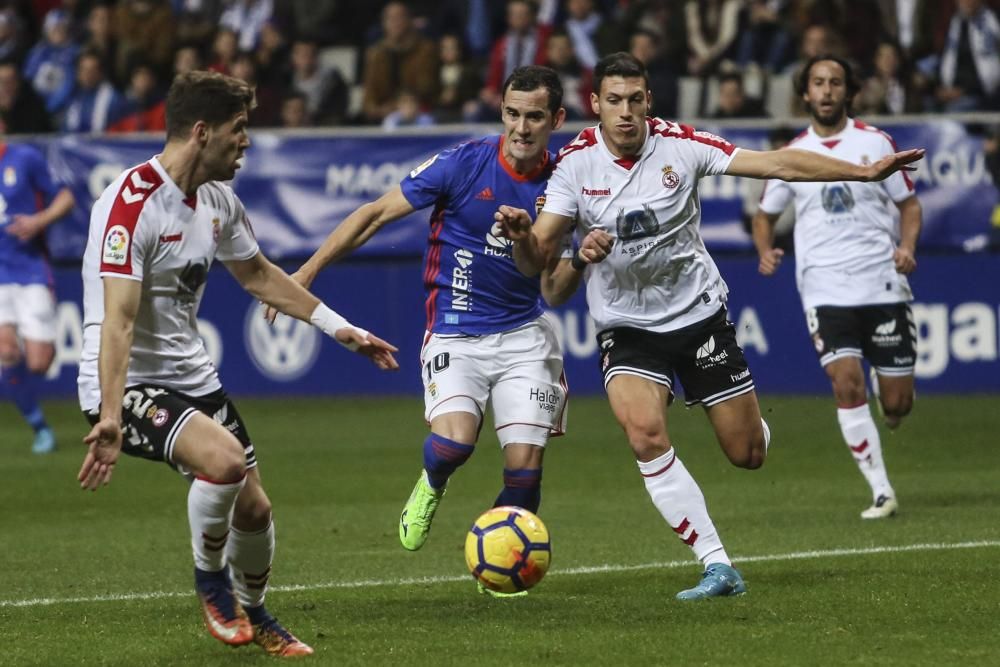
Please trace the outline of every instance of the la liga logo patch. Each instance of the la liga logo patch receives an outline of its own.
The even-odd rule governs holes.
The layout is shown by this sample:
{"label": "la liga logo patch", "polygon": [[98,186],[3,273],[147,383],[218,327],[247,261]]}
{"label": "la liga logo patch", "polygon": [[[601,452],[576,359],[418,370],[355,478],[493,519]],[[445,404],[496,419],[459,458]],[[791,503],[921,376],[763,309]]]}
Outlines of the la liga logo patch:
{"label": "la liga logo patch", "polygon": [[121,225],[114,225],[108,229],[104,241],[102,258],[104,263],[113,265],[124,266],[126,263],[128,246],[130,242],[130,235],[127,229]]}

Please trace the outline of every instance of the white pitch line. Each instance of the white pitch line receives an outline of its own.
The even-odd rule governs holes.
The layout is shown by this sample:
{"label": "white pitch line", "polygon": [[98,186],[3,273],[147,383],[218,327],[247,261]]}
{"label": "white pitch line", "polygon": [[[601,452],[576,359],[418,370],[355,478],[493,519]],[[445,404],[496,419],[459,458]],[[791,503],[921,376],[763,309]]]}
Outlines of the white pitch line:
{"label": "white pitch line", "polygon": [[[896,553],[1000,547],[1000,540],[982,540],[954,543],[924,543],[894,546],[880,546],[861,548],[845,548],[734,557],[736,564],[759,562],[772,562]],[[272,592],[296,592],[329,589],[343,589],[452,583],[468,581],[469,575],[387,579],[370,579],[350,581],[334,581],[309,584],[280,585],[268,588]],[[184,597],[192,595],[189,591],[156,591],[60,598],[38,598],[15,600],[0,600],[0,608],[16,608],[83,603],[140,601]],[[695,566],[696,562],[689,560],[676,560],[627,565],[609,565],[585,566],[555,570],[548,576],[582,575],[608,573],[618,573],[654,569],[669,569]]]}

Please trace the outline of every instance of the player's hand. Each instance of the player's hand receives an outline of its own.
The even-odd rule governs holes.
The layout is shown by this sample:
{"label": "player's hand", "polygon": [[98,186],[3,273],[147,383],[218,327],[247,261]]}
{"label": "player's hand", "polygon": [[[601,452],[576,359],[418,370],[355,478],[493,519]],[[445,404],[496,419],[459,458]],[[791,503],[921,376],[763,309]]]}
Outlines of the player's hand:
{"label": "player's hand", "polygon": [[925,154],[925,149],[910,149],[912,150],[901,151],[885,157],[870,165],[868,169],[870,181],[881,181],[897,171],[915,171],[916,167],[910,165],[915,162],[923,158]]}
{"label": "player's hand", "polygon": [[13,216],[13,220],[7,227],[5,231],[9,234],[14,236],[19,240],[23,242],[29,241],[44,230],[46,226],[45,221],[37,215],[27,215],[17,214]]}
{"label": "player's hand", "polygon": [[771,276],[776,272],[782,261],[784,251],[779,248],[773,248],[760,255],[759,269],[759,273],[765,276]]}
{"label": "player's hand", "polygon": [[335,337],[337,341],[345,345],[357,346],[356,352],[371,359],[376,366],[383,370],[398,370],[399,366],[392,353],[399,351],[397,347],[369,332],[364,332],[354,327],[343,327],[335,331]]}
{"label": "player's hand", "polygon": [[916,268],[917,264],[913,252],[905,248],[899,247],[894,250],[893,257],[895,268],[898,273],[906,275],[912,273]]}
{"label": "player's hand", "polygon": [[497,235],[505,237],[514,242],[522,241],[528,238],[531,234],[532,219],[526,210],[505,205],[501,205],[494,215],[495,222],[499,228]]}
{"label": "player's hand", "polygon": [[81,488],[95,491],[101,486],[109,483],[122,446],[122,430],[118,421],[111,418],[105,418],[98,422],[84,438],[83,442],[89,447],[78,475],[78,480],[81,484]]}
{"label": "player's hand", "polygon": [[[314,276],[305,273],[301,268],[290,276],[293,280],[308,290],[314,280]],[[262,302],[264,309],[263,317],[269,324],[273,324],[280,311],[271,306]]]}
{"label": "player's hand", "polygon": [[589,232],[581,242],[578,252],[579,257],[585,262],[589,264],[596,264],[602,262],[610,254],[614,239],[610,234],[600,229],[594,229]]}

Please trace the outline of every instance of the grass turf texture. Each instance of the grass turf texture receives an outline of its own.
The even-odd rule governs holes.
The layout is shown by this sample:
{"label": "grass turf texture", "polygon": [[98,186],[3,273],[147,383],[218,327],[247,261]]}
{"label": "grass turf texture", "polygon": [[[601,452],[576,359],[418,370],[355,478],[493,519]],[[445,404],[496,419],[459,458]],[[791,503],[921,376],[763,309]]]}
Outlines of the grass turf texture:
{"label": "grass turf texture", "polygon": [[[993,639],[1000,610],[1000,587],[995,572],[1000,550],[995,397],[926,397],[898,433],[883,432],[883,447],[901,504],[901,516],[882,522],[862,522],[857,515],[870,501],[866,486],[841,440],[831,398],[764,397],[761,403],[774,435],[770,459],[761,471],[742,471],[727,464],[700,410],[670,409],[670,428],[677,450],[705,492],[713,518],[751,590],[744,598],[683,605],[672,597],[698,580],[699,566],[680,564],[691,556],[651,505],[621,433],[602,398],[573,399],[569,435],[553,442],[547,454],[542,515],[553,537],[553,567],[545,581],[525,599],[497,600],[477,595],[461,554],[466,529],[500,489],[500,454],[489,428],[476,455],[453,479],[426,546],[413,554],[398,545],[397,516],[419,472],[424,429],[419,402],[408,400],[237,400],[257,447],[264,483],[275,506],[278,550],[268,607],[317,652],[310,664],[518,664],[893,665],[1000,664],[1000,650]],[[72,403],[45,405],[59,438],[60,451],[44,458],[30,454],[30,434],[10,405],[0,405],[0,435],[4,459],[0,609],[4,665],[263,664],[270,660],[256,646],[229,650],[204,632],[192,587],[183,481],[164,466],[126,457],[110,486],[93,495],[78,490],[75,480],[86,425]],[[985,546],[740,562],[738,557],[985,541]],[[601,565],[636,569],[594,572]],[[425,576],[438,579],[422,583],[400,583]]]}

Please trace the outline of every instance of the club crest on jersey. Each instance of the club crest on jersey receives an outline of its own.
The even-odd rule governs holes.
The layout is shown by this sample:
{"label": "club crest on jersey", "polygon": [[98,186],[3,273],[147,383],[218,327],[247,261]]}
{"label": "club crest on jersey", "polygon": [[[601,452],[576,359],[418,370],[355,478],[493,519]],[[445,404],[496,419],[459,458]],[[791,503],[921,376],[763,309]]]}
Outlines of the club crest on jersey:
{"label": "club crest on jersey", "polygon": [[841,214],[848,213],[853,209],[855,202],[853,195],[849,186],[845,183],[833,183],[824,185],[822,189],[821,196],[822,204],[825,211],[832,214]]}
{"label": "club crest on jersey", "polygon": [[662,168],[662,183],[665,188],[670,189],[676,188],[681,182],[680,176],[673,170],[672,165],[667,165]]}
{"label": "club crest on jersey", "polygon": [[537,197],[535,202],[536,216],[541,213],[542,209],[543,209],[546,202],[545,194]]}
{"label": "club crest on jersey", "polygon": [[130,240],[130,235],[127,229],[121,225],[113,225],[108,230],[104,240],[102,258],[103,262],[110,265],[125,266],[127,258],[127,250]]}
{"label": "club crest on jersey", "polygon": [[17,184],[17,175],[16,171],[13,167],[9,166],[4,169],[3,176],[3,181],[5,186],[11,187]]}
{"label": "club crest on jersey", "polygon": [[213,218],[212,222],[213,232],[212,230],[213,238],[213,243],[218,243],[220,237],[221,231],[221,224],[219,218]]}

